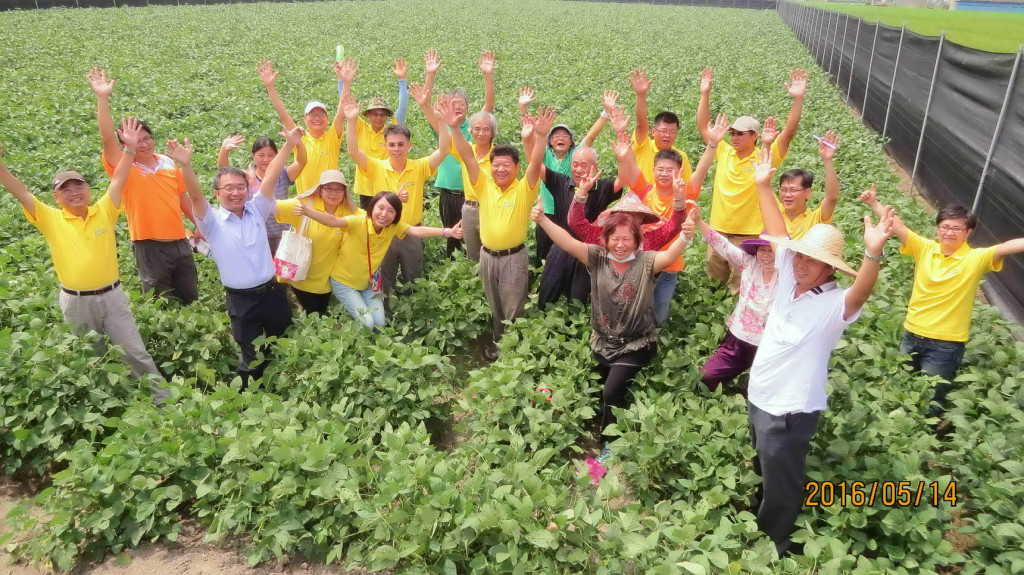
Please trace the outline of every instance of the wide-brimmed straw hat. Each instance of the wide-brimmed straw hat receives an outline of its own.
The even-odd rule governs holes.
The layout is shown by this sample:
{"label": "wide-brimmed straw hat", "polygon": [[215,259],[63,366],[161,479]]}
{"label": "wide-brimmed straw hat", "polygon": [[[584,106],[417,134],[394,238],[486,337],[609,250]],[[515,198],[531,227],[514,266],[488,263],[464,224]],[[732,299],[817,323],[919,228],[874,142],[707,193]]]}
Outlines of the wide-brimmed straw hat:
{"label": "wide-brimmed straw hat", "polygon": [[603,226],[609,216],[614,212],[623,212],[636,214],[641,216],[641,224],[650,224],[659,222],[660,218],[650,207],[646,206],[634,192],[628,190],[616,204],[601,213],[594,223],[598,226]]}
{"label": "wide-brimmed straw hat", "polygon": [[375,97],[371,98],[366,108],[362,113],[365,117],[370,110],[380,109],[386,111],[389,117],[394,115],[387,102],[383,97]]}
{"label": "wide-brimmed straw hat", "polygon": [[852,277],[856,277],[857,272],[843,261],[842,255],[845,242],[842,232],[832,225],[819,223],[811,227],[805,235],[799,240],[769,236],[764,236],[765,239],[780,246],[805,255],[822,262]]}
{"label": "wide-brimmed straw hat", "polygon": [[343,172],[339,170],[324,170],[320,176],[319,183],[305,192],[296,197],[304,198],[314,195],[324,184],[331,183],[337,183],[345,186],[347,192],[348,188],[347,182]]}

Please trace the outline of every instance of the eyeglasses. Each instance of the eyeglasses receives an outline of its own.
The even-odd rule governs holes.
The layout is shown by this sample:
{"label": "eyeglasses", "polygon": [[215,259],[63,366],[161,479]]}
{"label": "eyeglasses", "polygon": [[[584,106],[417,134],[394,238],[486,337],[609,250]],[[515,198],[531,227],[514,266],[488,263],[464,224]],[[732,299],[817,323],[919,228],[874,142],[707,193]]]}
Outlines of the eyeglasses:
{"label": "eyeglasses", "polygon": [[218,189],[218,191],[237,192],[245,192],[249,189],[246,185],[242,184],[234,185],[224,186]]}
{"label": "eyeglasses", "polygon": [[797,194],[808,188],[802,187],[803,188],[791,187],[780,187],[780,195],[787,194]]}
{"label": "eyeglasses", "polygon": [[664,136],[668,136],[675,137],[678,133],[678,129],[655,128],[654,131],[659,134]]}
{"label": "eyeglasses", "polygon": [[952,233],[959,234],[965,232],[967,228],[958,226],[939,225],[938,228],[939,232],[944,233]]}
{"label": "eyeglasses", "polygon": [[756,135],[756,132],[752,131],[746,131],[730,130],[729,132],[731,136],[754,135]]}

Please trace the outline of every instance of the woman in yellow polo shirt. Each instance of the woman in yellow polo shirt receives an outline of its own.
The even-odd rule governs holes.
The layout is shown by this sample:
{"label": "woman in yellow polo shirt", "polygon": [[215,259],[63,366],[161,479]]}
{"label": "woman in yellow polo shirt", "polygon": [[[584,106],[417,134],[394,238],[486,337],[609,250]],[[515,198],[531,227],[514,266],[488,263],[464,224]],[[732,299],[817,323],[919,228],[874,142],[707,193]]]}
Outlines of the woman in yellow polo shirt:
{"label": "woman in yellow polo shirt", "polygon": [[[310,218],[304,234],[311,240],[312,248],[310,266],[305,279],[291,283],[291,288],[303,310],[307,313],[326,314],[331,298],[330,276],[344,235],[343,230],[323,224]],[[300,231],[305,218],[296,214],[296,206],[305,206],[336,217],[351,216],[364,213],[355,204],[349,192],[344,174],[338,170],[326,170],[321,174],[318,186],[295,198],[276,201],[276,218],[278,222],[291,225]]]}
{"label": "woman in yellow polo shirt", "polygon": [[368,213],[339,217],[298,203],[293,207],[297,217],[307,216],[325,226],[338,229],[344,237],[330,273],[330,284],[334,294],[347,311],[365,327],[372,330],[382,327],[386,324],[379,271],[380,265],[394,237],[453,237],[461,240],[463,234],[460,222],[451,228],[412,226],[401,221],[402,202],[394,192],[378,192],[368,204]]}

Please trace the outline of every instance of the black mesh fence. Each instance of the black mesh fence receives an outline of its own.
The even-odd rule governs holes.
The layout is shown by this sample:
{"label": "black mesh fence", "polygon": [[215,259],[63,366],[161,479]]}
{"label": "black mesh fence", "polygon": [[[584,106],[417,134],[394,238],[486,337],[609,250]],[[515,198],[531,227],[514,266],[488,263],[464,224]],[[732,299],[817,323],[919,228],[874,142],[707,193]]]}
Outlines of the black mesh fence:
{"label": "black mesh fence", "polygon": [[583,0],[585,1],[612,2],[638,4],[670,5],[683,6],[696,6],[715,7],[776,10],[778,4],[778,0]]}
{"label": "black mesh fence", "polygon": [[[779,14],[846,96],[848,105],[860,111],[865,122],[885,137],[888,152],[911,174],[913,183],[937,206],[956,202],[974,210],[980,221],[971,243],[989,245],[1024,235],[1024,72],[1020,70],[1024,47],[1015,54],[989,53],[961,46],[939,37],[923,37],[908,30],[867,22],[852,16],[783,0],[778,7]],[[1017,322],[1024,323],[1024,261],[1020,258],[1006,258],[1003,272],[989,276],[985,291]]]}
{"label": "black mesh fence", "polygon": [[[91,7],[104,8],[109,8],[131,6],[137,7],[154,6],[177,6],[215,4],[228,4],[262,2],[302,2],[325,1],[339,1],[337,0],[0,0],[0,11],[21,9],[25,10],[34,9],[57,8],[87,8]],[[771,7],[774,8],[774,1]]]}

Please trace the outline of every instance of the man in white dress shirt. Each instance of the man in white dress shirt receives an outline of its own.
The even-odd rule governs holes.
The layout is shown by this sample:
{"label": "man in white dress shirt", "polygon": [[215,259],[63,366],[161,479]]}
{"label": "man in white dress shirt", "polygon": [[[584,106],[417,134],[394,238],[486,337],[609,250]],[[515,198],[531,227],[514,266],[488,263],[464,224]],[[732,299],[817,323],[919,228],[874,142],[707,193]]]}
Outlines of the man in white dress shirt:
{"label": "man in white dress shirt", "polygon": [[258,194],[249,200],[247,176],[242,170],[229,166],[220,169],[212,180],[219,205],[212,208],[204,196],[191,164],[193,150],[188,140],[182,145],[176,141],[168,142],[168,155],[181,164],[188,194],[193,206],[197,224],[210,246],[210,253],[216,263],[222,283],[225,287],[227,307],[233,337],[240,347],[240,359],[236,372],[242,379],[243,388],[248,385],[250,378],[260,378],[265,368],[265,360],[254,364],[259,350],[252,343],[259,336],[281,336],[291,324],[291,311],[283,285],[275,281],[275,268],[267,239],[266,220],[274,207],[274,186],[292,151],[302,137],[301,128],[296,127],[284,134],[286,142],[269,166]]}

